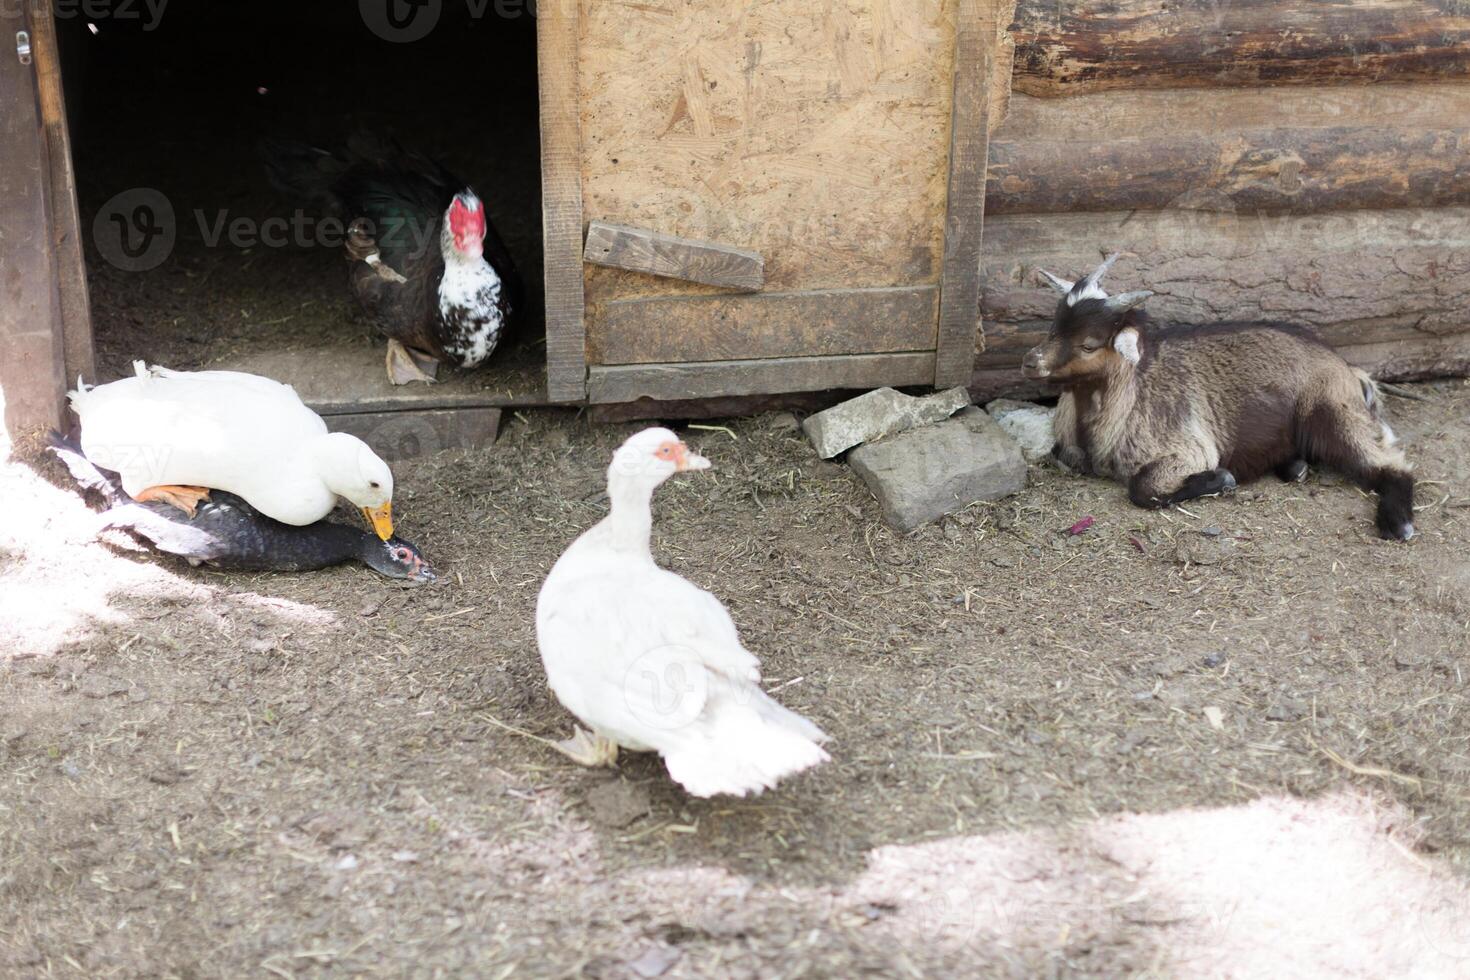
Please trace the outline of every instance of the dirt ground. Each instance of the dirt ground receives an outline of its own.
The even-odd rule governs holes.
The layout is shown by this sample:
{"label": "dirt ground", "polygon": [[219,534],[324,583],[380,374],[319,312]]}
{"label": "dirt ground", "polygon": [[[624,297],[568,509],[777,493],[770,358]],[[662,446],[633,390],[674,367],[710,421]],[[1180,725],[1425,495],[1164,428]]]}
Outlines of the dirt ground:
{"label": "dirt ground", "polygon": [[1446,382],[1414,387],[1426,401],[1390,400],[1420,475],[1418,539],[1404,547],[1372,536],[1370,499],[1323,473],[1296,487],[1267,482],[1165,514],[1131,509],[1120,487],[1036,467],[1022,495],[968,510],[905,538],[883,526],[874,500],[843,464],[815,461],[792,416],[770,415],[684,432],[717,467],[667,484],[655,503],[659,559],[720,595],[765,666],[767,686],[833,735],[832,762],[754,800],[690,800],[668,781],[656,759],[626,755],[620,771],[586,771],[495,722],[561,738],[571,723],[545,686],[532,632],[536,590],[559,551],[604,513],[603,472],[611,450],[634,426],[591,426],[572,413],[521,413],[490,452],[443,455],[398,466],[400,527],[440,568],[437,585],[407,590],[357,566],[308,575],[242,576],[195,570],[90,536],[87,512],[51,467],[4,466],[0,613],[10,638],[0,654],[0,973],[9,976],[527,976],[654,977],[1470,975],[1470,739],[1465,654],[1470,605],[1470,385]]}

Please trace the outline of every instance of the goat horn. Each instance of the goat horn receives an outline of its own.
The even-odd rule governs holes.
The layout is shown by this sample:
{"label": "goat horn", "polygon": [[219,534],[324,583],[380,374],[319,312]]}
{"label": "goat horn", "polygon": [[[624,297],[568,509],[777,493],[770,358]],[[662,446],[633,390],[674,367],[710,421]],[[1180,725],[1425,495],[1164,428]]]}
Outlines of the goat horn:
{"label": "goat horn", "polygon": [[1100,287],[1101,280],[1120,256],[1122,253],[1111,253],[1103,262],[1099,267],[1084,279],[1084,291],[1089,287]]}
{"label": "goat horn", "polygon": [[1110,297],[1105,302],[1105,309],[1112,313],[1123,313],[1135,308],[1155,294],[1149,290],[1138,290]]}
{"label": "goat horn", "polygon": [[1039,274],[1045,278],[1053,288],[1064,295],[1068,294],[1074,286],[1073,282],[1062,279],[1045,270],[1038,269]]}

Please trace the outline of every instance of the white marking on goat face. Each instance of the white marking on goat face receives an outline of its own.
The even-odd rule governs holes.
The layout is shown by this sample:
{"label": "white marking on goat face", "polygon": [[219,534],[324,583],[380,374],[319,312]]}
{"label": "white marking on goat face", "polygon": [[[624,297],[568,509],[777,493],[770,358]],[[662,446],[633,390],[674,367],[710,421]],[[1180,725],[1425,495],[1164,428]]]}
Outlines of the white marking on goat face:
{"label": "white marking on goat face", "polygon": [[1109,294],[1097,283],[1089,279],[1082,282],[1080,290],[1075,287],[1068,294],[1066,300],[1068,307],[1072,307],[1078,302],[1089,299],[1106,300]]}
{"label": "white marking on goat face", "polygon": [[1114,349],[1126,360],[1131,364],[1136,365],[1140,362],[1141,356],[1139,349],[1139,333],[1135,328],[1129,327],[1119,332],[1113,342]]}

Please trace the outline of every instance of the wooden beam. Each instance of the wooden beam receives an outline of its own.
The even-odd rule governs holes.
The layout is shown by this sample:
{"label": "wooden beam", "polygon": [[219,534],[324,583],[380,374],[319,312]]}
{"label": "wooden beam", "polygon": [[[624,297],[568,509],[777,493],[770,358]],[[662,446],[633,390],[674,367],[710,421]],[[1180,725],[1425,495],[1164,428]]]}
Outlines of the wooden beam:
{"label": "wooden beam", "polygon": [[980,328],[979,296],[989,130],[988,63],[991,39],[980,10],[981,0],[959,0],[957,22],[945,239],[934,385],[943,388],[965,383],[972,373],[976,351],[983,346]]}
{"label": "wooden beam", "polygon": [[1470,250],[1466,246],[1470,207],[1462,208],[1362,210],[1302,215],[1252,215],[1180,210],[992,216],[988,221],[982,308],[989,328],[999,335],[1004,325],[1052,319],[1057,295],[1036,277],[1039,267],[1071,279],[1094,266],[1110,251],[1125,253],[1108,277],[1110,291],[1146,288],[1157,291],[1147,309],[1160,320],[1189,323],[1235,320],[1285,320],[1326,330],[1343,323],[1373,324],[1375,332],[1394,324],[1429,336],[1470,332],[1464,298],[1470,294]]}
{"label": "wooden beam", "polygon": [[678,401],[735,395],[843,389],[866,389],[883,386],[908,386],[929,385],[933,378],[934,354],[930,352],[903,353],[677,364],[594,367],[590,371],[589,400],[592,404],[621,403],[647,398],[663,401]]}
{"label": "wooden beam", "polygon": [[4,408],[3,429],[0,433],[0,457],[15,443],[30,443],[51,427],[62,427],[65,411],[64,352],[54,246],[46,191],[50,176],[34,65],[22,65],[15,52],[15,29],[30,29],[23,7],[21,19],[5,19],[11,30],[0,39],[0,98],[0,203],[0,307],[0,400]]}
{"label": "wooden beam", "polygon": [[931,286],[866,289],[850,289],[746,295],[683,296],[622,300],[600,303],[592,320],[589,346],[592,362],[603,365],[645,364],[895,352],[934,349],[939,305],[938,288]]}
{"label": "wooden beam", "polygon": [[500,408],[457,408],[445,409],[344,414],[325,416],[330,431],[349,433],[363,439],[379,455],[390,462],[420,457],[442,451],[483,449],[493,445],[498,435],[502,412]]}
{"label": "wooden beam", "polygon": [[592,221],[589,227],[584,254],[585,261],[598,265],[748,292],[758,292],[764,285],[764,259],[760,253],[715,242],[690,239],[601,221]]}
{"label": "wooden beam", "polygon": [[66,378],[95,377],[95,359],[90,304],[72,154],[55,20],[48,6],[33,7],[32,30],[41,117],[47,138],[52,239],[55,247]]}
{"label": "wooden beam", "polygon": [[579,4],[574,2],[541,3],[537,23],[541,142],[547,369],[548,396],[555,402],[580,402],[586,392],[586,343],[582,235],[583,206],[582,202],[578,38]]}
{"label": "wooden beam", "polygon": [[1096,141],[995,140],[992,144],[985,205],[991,214],[1147,209],[1187,206],[1256,213],[1329,211],[1355,209],[1470,205],[1470,128],[1405,130],[1388,126],[1317,128],[1279,127],[1198,135],[1161,131],[1148,137],[1133,129],[1110,140],[1108,130],[1100,130]]}
{"label": "wooden beam", "polygon": [[1314,0],[1176,0],[1164,5],[1155,0],[1020,0],[1011,31],[1016,40],[1014,92],[1047,97],[1122,88],[1356,82],[1470,77],[1470,10],[1455,0],[1354,0],[1345,3]]}

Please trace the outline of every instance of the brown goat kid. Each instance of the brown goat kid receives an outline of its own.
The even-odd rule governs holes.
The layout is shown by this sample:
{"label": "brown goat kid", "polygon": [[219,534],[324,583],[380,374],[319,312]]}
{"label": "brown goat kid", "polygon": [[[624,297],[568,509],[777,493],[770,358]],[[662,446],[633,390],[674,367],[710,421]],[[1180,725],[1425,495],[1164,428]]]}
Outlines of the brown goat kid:
{"label": "brown goat kid", "polygon": [[1259,323],[1156,327],[1139,307],[1153,293],[1140,291],[1109,297],[1099,283],[1117,255],[1076,284],[1042,273],[1063,294],[1047,339],[1025,355],[1024,372],[1028,378],[1056,382],[1063,390],[1055,417],[1056,456],[1071,467],[1126,482],[1134,504],[1153,509],[1223,492],[1273,471],[1285,481],[1303,480],[1309,463],[1332,467],[1378,495],[1377,526],[1382,536],[1407,541],[1413,534],[1413,475],[1382,416],[1376,387],[1365,373],[1353,368],[1308,329]]}

